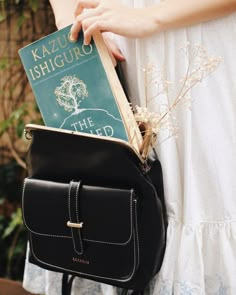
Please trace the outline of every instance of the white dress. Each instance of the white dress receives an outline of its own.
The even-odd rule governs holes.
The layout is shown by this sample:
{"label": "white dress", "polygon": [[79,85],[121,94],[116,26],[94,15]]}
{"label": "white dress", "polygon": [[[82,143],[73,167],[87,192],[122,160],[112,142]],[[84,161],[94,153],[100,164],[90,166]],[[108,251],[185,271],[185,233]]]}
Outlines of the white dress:
{"label": "white dress", "polygon": [[[177,137],[172,136],[157,146],[164,174],[165,195],[169,222],[167,234],[167,245],[163,264],[160,272],[153,280],[149,289],[146,294],[159,295],[236,295],[236,289],[236,111],[236,13],[225,17],[205,23],[163,33],[141,40],[127,40],[123,38],[117,37],[119,46],[126,58],[126,63],[124,68],[128,84],[129,95],[134,104],[145,105],[144,93],[145,85],[143,68],[147,68],[148,64],[154,64],[156,68],[161,68],[164,74],[164,79],[172,82],[171,89],[168,96],[161,95],[162,99],[173,100],[180,86],[180,79],[187,70],[188,62],[181,49],[189,41],[188,52],[191,60],[192,53],[191,49],[196,44],[200,44],[205,47],[210,55],[223,58],[216,70],[189,91],[192,99],[190,109],[181,104],[174,113],[178,127]],[[60,295],[60,279],[61,275],[46,271],[27,263],[25,269],[24,284],[25,288],[33,292],[49,295]],[[86,280],[79,279],[75,281],[73,295],[112,295],[119,294],[118,290],[109,286],[99,284]],[[150,5],[156,0],[129,0],[129,4],[140,8],[143,4]],[[149,103],[150,110],[155,110],[158,104],[158,99],[154,98]],[[155,83],[148,85],[150,93],[155,92]]]}

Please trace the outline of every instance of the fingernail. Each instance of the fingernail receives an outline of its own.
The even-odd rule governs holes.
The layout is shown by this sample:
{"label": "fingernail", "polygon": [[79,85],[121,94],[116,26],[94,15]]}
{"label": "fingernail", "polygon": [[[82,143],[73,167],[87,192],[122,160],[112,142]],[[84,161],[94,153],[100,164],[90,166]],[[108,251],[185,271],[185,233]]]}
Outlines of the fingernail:
{"label": "fingernail", "polygon": [[76,40],[71,32],[70,31],[69,38],[71,42],[75,42]]}

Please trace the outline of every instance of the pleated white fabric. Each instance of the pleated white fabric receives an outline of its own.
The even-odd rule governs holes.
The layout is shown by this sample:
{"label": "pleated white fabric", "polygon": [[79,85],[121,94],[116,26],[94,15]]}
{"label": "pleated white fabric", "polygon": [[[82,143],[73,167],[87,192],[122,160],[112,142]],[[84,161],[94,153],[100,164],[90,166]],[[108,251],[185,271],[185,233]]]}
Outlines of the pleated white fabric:
{"label": "pleated white fabric", "polygon": [[[192,54],[191,49],[196,44],[202,44],[207,50],[210,55],[223,58],[217,69],[200,83],[190,90],[192,99],[191,110],[183,106],[178,107],[174,113],[178,127],[178,137],[171,137],[156,147],[163,167],[166,200],[169,222],[167,236],[167,246],[163,264],[160,272],[153,280],[149,289],[146,294],[159,295],[236,295],[236,289],[236,175],[236,57],[236,13],[220,19],[189,27],[163,33],[141,40],[127,40],[123,38],[117,37],[118,44],[126,58],[124,69],[128,85],[129,96],[134,104],[145,105],[144,96],[145,87],[143,69],[150,63],[163,70],[165,79],[172,82],[172,86],[167,99],[171,102],[175,98],[180,86],[179,80],[186,71],[188,63],[180,48],[190,43],[188,51],[190,58]],[[60,275],[40,269],[26,262],[24,281],[25,288],[33,292],[49,295],[60,295]],[[120,292],[114,288],[78,278],[74,285],[73,294],[114,295]],[[151,4],[156,0],[128,0],[129,4],[139,7]],[[154,111],[159,105],[158,99],[153,98],[149,103],[149,108]],[[149,91],[155,93],[155,84],[149,86]]]}

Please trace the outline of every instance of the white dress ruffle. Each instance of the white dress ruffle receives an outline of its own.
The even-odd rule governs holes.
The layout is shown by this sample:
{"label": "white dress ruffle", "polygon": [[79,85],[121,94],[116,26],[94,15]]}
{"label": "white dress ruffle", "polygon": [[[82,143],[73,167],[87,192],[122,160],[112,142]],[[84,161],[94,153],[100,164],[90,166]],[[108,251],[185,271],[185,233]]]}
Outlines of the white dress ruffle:
{"label": "white dress ruffle", "polygon": [[172,295],[222,295],[235,294],[236,286],[235,276],[236,266],[236,221],[212,222],[204,222],[197,224],[186,224],[170,218],[168,230],[168,239],[164,262],[160,273],[154,281],[151,294]]}

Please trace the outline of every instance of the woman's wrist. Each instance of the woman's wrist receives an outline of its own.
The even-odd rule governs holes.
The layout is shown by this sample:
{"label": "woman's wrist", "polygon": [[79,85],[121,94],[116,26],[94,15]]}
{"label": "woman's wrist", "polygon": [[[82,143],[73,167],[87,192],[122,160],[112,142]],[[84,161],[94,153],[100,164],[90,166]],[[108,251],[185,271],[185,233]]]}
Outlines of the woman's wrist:
{"label": "woman's wrist", "polygon": [[150,6],[146,8],[147,12],[144,12],[148,14],[150,19],[152,20],[153,26],[153,32],[149,32],[152,34],[153,33],[158,33],[166,30],[167,26],[167,19],[165,16],[165,7],[163,7],[163,3],[160,3],[156,5]]}
{"label": "woman's wrist", "polygon": [[236,11],[236,0],[195,0],[191,1],[187,0],[167,0],[151,7],[150,8],[149,13],[153,16],[155,20],[156,32],[164,31],[181,27],[186,26],[190,26],[195,24],[200,23],[221,17],[227,15]]}

